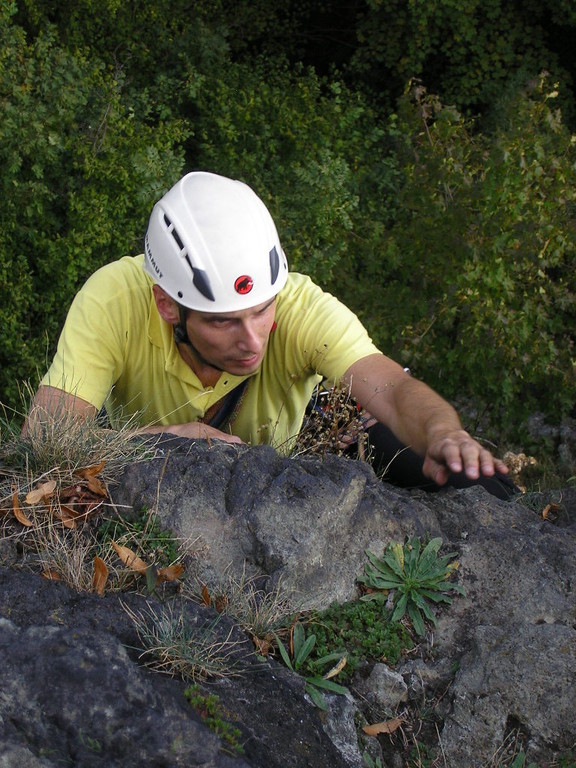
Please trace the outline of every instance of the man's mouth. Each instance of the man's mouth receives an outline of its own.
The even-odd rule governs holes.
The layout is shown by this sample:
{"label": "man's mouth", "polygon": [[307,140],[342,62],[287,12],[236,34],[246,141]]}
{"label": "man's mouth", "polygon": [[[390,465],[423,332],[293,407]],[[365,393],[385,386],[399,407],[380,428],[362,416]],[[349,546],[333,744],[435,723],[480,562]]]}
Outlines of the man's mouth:
{"label": "man's mouth", "polygon": [[245,367],[249,367],[257,363],[260,358],[260,354],[255,354],[247,358],[240,359],[235,361],[236,364]]}

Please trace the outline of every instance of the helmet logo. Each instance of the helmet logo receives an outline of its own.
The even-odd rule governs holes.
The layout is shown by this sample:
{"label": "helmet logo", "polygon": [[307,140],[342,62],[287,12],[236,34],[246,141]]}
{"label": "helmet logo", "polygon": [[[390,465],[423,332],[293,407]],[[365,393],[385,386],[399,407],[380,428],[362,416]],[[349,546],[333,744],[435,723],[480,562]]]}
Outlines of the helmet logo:
{"label": "helmet logo", "polygon": [[235,281],[234,285],[235,291],[239,294],[244,295],[249,293],[252,289],[254,284],[253,280],[249,275],[243,275],[238,277]]}

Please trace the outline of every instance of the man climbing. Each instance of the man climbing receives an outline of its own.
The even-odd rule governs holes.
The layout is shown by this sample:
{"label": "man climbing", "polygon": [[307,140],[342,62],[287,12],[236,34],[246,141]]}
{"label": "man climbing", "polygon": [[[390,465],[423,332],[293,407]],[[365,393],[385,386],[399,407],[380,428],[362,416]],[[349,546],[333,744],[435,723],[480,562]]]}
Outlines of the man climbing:
{"label": "man climbing", "polygon": [[[356,315],[302,274],[290,273],[273,220],[264,204],[246,184],[206,172],[188,173],[154,206],[146,233],[144,254],[108,264],[92,275],[77,295],[68,314],[53,362],[38,388],[29,416],[29,426],[61,411],[93,418],[104,405],[114,427],[118,416],[135,420],[142,432],[166,432],[191,438],[270,444],[287,450],[301,427],[307,404],[316,385],[323,379],[349,387],[351,396],[379,422],[371,430],[377,462],[386,467],[401,446],[400,470],[410,458],[408,477],[396,478],[405,486],[483,483],[492,493],[507,498],[511,493],[506,466],[463,430],[457,413],[443,398],[376,349]],[[387,479],[395,482],[395,460],[389,465]]]}

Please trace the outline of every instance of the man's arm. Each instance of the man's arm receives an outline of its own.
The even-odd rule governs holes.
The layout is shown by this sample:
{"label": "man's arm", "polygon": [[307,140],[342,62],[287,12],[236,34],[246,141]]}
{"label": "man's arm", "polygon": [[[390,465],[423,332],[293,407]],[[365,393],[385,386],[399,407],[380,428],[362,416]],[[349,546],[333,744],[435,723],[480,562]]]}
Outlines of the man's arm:
{"label": "man's arm", "polygon": [[[48,418],[70,418],[76,416],[81,420],[93,418],[97,416],[97,410],[92,404],[81,398],[50,386],[43,385],[38,388],[26,419],[23,431],[23,436],[37,425],[41,425]],[[188,422],[188,423],[166,426],[151,426],[133,430],[135,434],[153,434],[168,433],[188,438],[221,440],[233,443],[243,443],[241,439],[233,435],[221,431],[200,422]]]}
{"label": "man's arm", "polygon": [[85,400],[54,387],[42,385],[38,389],[28,411],[23,429],[24,436],[31,430],[41,425],[48,419],[69,419],[76,416],[81,420],[93,418],[97,415],[97,409]]}
{"label": "man's arm", "polygon": [[411,377],[396,363],[382,354],[373,354],[358,361],[349,368],[344,377],[353,397],[379,421],[388,426],[400,440],[425,458],[423,469],[424,474],[440,485],[444,484],[452,472],[457,473],[464,469],[469,479],[477,479],[480,475],[491,476],[496,472],[507,473],[507,467],[463,430],[459,417],[454,408],[427,385]]}

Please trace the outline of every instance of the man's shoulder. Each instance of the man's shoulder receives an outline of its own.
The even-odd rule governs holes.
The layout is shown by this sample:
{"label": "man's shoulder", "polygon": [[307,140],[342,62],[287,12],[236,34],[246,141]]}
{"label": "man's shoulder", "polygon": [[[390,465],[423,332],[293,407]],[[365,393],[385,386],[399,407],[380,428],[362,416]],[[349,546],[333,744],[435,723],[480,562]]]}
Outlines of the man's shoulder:
{"label": "man's shoulder", "polygon": [[152,281],[142,268],[142,257],[125,257],[105,265],[91,275],[76,295],[71,310],[73,316],[80,314],[86,322],[101,324],[105,317],[111,327],[120,328],[128,327],[133,323],[143,323],[147,321],[152,301]]}
{"label": "man's shoulder", "polygon": [[144,271],[142,267],[143,256],[124,257],[114,262],[109,263],[101,267],[92,274],[78,293],[76,299],[80,302],[88,300],[92,300],[99,304],[106,304],[125,300],[135,301],[139,295],[146,304],[150,300],[151,294],[152,280]]}
{"label": "man's shoulder", "polygon": [[277,315],[308,312],[314,315],[318,313],[325,313],[337,315],[344,311],[347,321],[350,310],[335,296],[318,285],[307,275],[290,271],[286,284],[277,297]]}
{"label": "man's shoulder", "polygon": [[310,277],[304,274],[295,272],[290,272],[285,285],[277,296],[277,302],[279,306],[297,304],[305,302],[311,297],[323,293],[322,289],[312,281]]}
{"label": "man's shoulder", "polygon": [[150,278],[143,269],[143,255],[137,256],[128,256],[106,264],[95,271],[88,280],[86,285],[107,283],[111,286],[117,285],[119,287],[125,286],[127,288],[149,288],[152,282]]}

